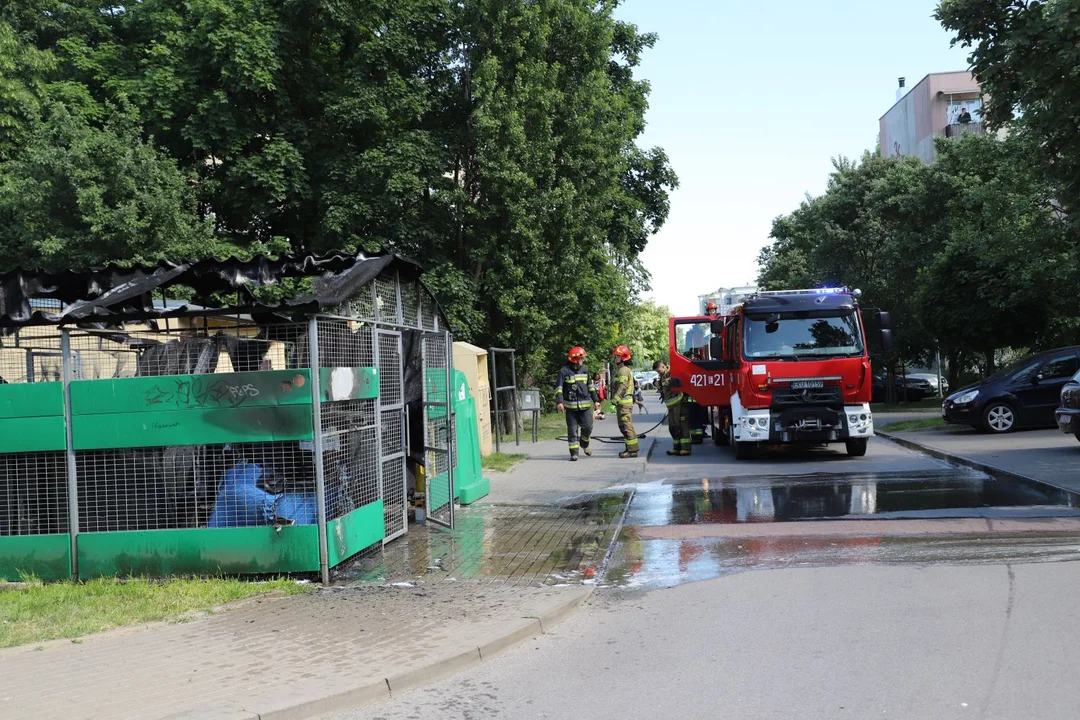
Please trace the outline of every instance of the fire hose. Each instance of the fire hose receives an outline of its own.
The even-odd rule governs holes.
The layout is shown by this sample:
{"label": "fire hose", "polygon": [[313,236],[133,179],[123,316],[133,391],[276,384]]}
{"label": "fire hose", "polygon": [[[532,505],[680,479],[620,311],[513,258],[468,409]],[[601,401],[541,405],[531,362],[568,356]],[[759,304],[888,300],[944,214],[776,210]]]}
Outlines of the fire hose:
{"label": "fire hose", "polygon": [[[590,439],[603,443],[616,444],[625,442],[624,436],[594,436]],[[645,431],[636,435],[637,439],[643,439],[651,432],[667,422],[669,416],[665,415],[657,424]],[[568,440],[567,436],[560,436],[554,439],[564,441]]]}

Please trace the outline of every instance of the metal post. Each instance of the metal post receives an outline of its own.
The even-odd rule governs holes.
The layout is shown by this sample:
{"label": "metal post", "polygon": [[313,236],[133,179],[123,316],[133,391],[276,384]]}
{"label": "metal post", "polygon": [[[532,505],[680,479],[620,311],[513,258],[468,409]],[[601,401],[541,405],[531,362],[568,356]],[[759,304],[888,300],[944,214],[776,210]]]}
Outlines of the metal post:
{"label": "metal post", "polygon": [[312,317],[309,322],[309,355],[311,370],[311,391],[313,408],[314,441],[313,439],[315,481],[320,570],[321,581],[325,585],[329,584],[328,552],[326,518],[325,492],[324,445],[321,418],[320,356],[317,318]]}
{"label": "metal post", "polygon": [[493,420],[495,436],[495,447],[497,453],[501,452],[501,445],[500,441],[501,433],[501,424],[499,402],[499,387],[497,379],[497,356],[495,348],[489,348],[489,372],[491,376],[491,384],[494,406],[494,415]]}
{"label": "metal post", "polygon": [[940,396],[943,400],[945,397],[945,393],[943,387],[943,379],[941,369],[941,361],[940,350],[936,348],[936,356],[937,382],[937,388]]}
{"label": "metal post", "polygon": [[79,579],[78,563],[79,508],[78,497],[78,477],[75,453],[73,444],[71,390],[72,372],[72,360],[69,329],[64,328],[61,332],[61,341],[63,396],[66,437],[66,456],[68,487],[68,500],[71,570],[72,579]]}
{"label": "metal post", "polygon": [[447,447],[448,456],[449,522],[450,529],[455,529],[455,505],[454,472],[456,443],[457,437],[453,411],[454,407],[453,378],[452,339],[450,332],[445,332],[444,335],[447,354],[446,371],[447,427],[448,437]]}
{"label": "metal post", "polygon": [[513,387],[513,405],[514,415],[512,419],[515,433],[515,445],[520,447],[520,434],[519,425],[520,403],[516,380],[516,364],[514,356],[511,354],[511,383]]}

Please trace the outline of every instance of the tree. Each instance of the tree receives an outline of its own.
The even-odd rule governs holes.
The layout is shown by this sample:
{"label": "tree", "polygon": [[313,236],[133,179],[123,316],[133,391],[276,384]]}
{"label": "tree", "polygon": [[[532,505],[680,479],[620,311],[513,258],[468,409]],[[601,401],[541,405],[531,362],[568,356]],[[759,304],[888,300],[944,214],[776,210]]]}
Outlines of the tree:
{"label": "tree", "polygon": [[1071,231],[1053,204],[1053,188],[1026,162],[1031,153],[1028,139],[970,135],[958,140],[938,139],[939,160],[931,167],[911,158],[882,158],[866,154],[858,164],[838,160],[824,196],[807,199],[793,214],[775,220],[772,245],[761,253],[761,281],[770,287],[815,286],[841,284],[864,289],[863,306],[892,311],[899,358],[926,361],[936,348],[948,355],[954,384],[962,358],[977,354],[992,368],[995,351],[1007,347],[1035,347],[1064,342],[1074,332],[1066,299],[1076,295],[1076,247]]}
{"label": "tree", "polygon": [[632,350],[636,367],[651,368],[654,361],[661,360],[667,362],[669,343],[668,329],[671,312],[667,306],[658,306],[654,301],[642,301],[633,306],[626,320],[619,324],[615,337],[610,341],[612,346],[623,344]]}
{"label": "tree", "polygon": [[1011,127],[1015,132],[1031,135],[1033,155],[1060,185],[1059,199],[1071,212],[1080,207],[1080,135],[1075,131],[1080,122],[1080,85],[1075,81],[1080,61],[1080,4],[1072,0],[994,0],[942,0],[935,15],[955,35],[954,42],[971,49],[970,62],[983,91],[988,95],[984,109],[985,120],[993,127]]}
{"label": "tree", "polygon": [[633,142],[643,130],[648,86],[632,77],[641,53],[656,39],[612,18],[615,2],[496,0],[478,0],[464,4],[459,62],[460,108],[468,129],[457,136],[451,173],[461,189],[452,204],[459,220],[445,267],[463,282],[453,305],[471,308],[486,320],[482,341],[518,347],[526,374],[541,375],[560,364],[568,347],[582,344],[592,352],[609,350],[613,329],[626,317],[648,278],[636,258],[668,214],[668,192],[677,182],[661,150],[643,152]]}
{"label": "tree", "polygon": [[928,205],[934,198],[924,192],[928,169],[915,158],[884,158],[867,152],[858,163],[843,158],[836,160],[824,195],[806,199],[793,214],[775,219],[772,232],[773,244],[764,248],[759,258],[761,272],[758,282],[768,289],[844,286],[864,291],[863,306],[892,311],[898,354],[908,359],[922,359],[931,353],[932,342],[912,320],[910,290],[918,273],[920,253],[911,251],[932,241],[933,236],[928,226]]}
{"label": "tree", "polygon": [[[93,258],[127,260],[277,247],[283,238],[294,251],[389,250],[413,257],[431,269],[428,279],[463,339],[518,348],[522,374],[541,377],[558,364],[569,345],[602,348],[632,314],[636,297],[649,281],[638,255],[666,219],[676,178],[662,149],[639,149],[649,85],[634,75],[641,56],[656,38],[612,17],[618,0],[341,0],[150,0],[118,6],[93,0],[27,0],[0,8],[12,32],[0,36],[0,48],[18,49],[18,84],[0,85],[0,97],[22,97],[25,110],[8,113],[21,133],[36,125],[37,141],[20,149],[5,180],[11,258],[23,263],[84,264]],[[65,210],[54,217],[34,208],[48,193]],[[73,178],[87,182],[84,195],[72,196]],[[124,183],[128,175],[146,184],[147,193]]]}
{"label": "tree", "polygon": [[98,129],[60,103],[44,109],[45,120],[34,128],[20,152],[0,169],[0,262],[4,267],[25,266],[55,270],[96,265],[114,260],[152,262],[162,257],[199,258],[214,254],[216,247],[209,225],[195,217],[195,196],[175,162],[144,141],[132,113],[112,109],[103,127]]}
{"label": "tree", "polygon": [[1057,318],[1073,314],[1069,299],[1076,284],[1076,246],[1067,226],[1053,206],[1053,187],[1040,181],[1027,162],[1029,143],[1016,138],[1003,143],[991,137],[970,135],[958,141],[938,140],[938,161],[933,167],[929,192],[945,200],[939,222],[944,229],[944,241],[927,263],[916,287],[915,302],[920,321],[949,355],[971,350],[982,355],[988,373],[993,371],[996,351],[1003,348],[1035,348],[1045,341]]}

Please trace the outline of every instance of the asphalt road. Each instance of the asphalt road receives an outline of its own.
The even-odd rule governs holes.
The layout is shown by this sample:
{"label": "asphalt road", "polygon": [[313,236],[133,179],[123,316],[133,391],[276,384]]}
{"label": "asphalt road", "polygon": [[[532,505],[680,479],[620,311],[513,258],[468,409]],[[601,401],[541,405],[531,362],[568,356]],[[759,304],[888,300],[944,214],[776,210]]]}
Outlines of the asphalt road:
{"label": "asphalt road", "polygon": [[1075,563],[1050,565],[953,567],[850,567],[753,572],[641,594],[609,591],[550,634],[498,657],[474,671],[343,717],[393,720],[437,718],[582,718],[625,720],[640,718],[1003,718],[1075,718],[1080,695],[1080,632],[1074,600],[1080,569]]}
{"label": "asphalt road", "polygon": [[952,454],[968,458],[987,465],[1034,478],[1080,492],[1080,473],[1076,469],[1080,459],[1080,446],[1075,437],[1053,430],[1022,430],[1004,435],[993,435],[977,432],[971,428],[951,426],[938,430],[899,433],[901,437]]}
{"label": "asphalt road", "polygon": [[839,449],[787,450],[737,462],[728,448],[698,447],[691,458],[668,458],[660,442],[627,516],[627,526],[602,585],[584,609],[549,634],[524,644],[467,673],[339,718],[373,719],[478,718],[1073,718],[1080,712],[1080,626],[1075,598],[1080,574],[1080,512],[1069,503],[1043,497],[877,439],[865,458],[849,458]]}

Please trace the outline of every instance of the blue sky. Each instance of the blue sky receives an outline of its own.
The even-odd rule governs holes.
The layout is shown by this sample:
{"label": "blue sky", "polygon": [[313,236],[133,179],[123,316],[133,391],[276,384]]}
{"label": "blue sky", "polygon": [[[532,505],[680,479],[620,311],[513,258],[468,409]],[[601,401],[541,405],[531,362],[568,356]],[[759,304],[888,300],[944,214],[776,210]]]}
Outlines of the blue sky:
{"label": "blue sky", "polygon": [[616,15],[660,36],[659,43],[644,58],[637,75],[650,81],[652,89],[647,129],[639,144],[665,148],[680,179],[680,188],[673,193],[670,220],[645,251],[643,261],[652,274],[653,292],[646,294],[678,314],[694,314],[698,295],[723,287],[753,283],[757,273],[756,254],[767,241],[773,217],[793,211],[807,192],[818,195],[824,190],[833,156],[858,156],[876,143],[879,119],[895,101],[897,78],[905,75],[909,89],[928,73],[967,69],[966,51],[950,47],[950,35],[931,17],[936,0],[627,0]]}

